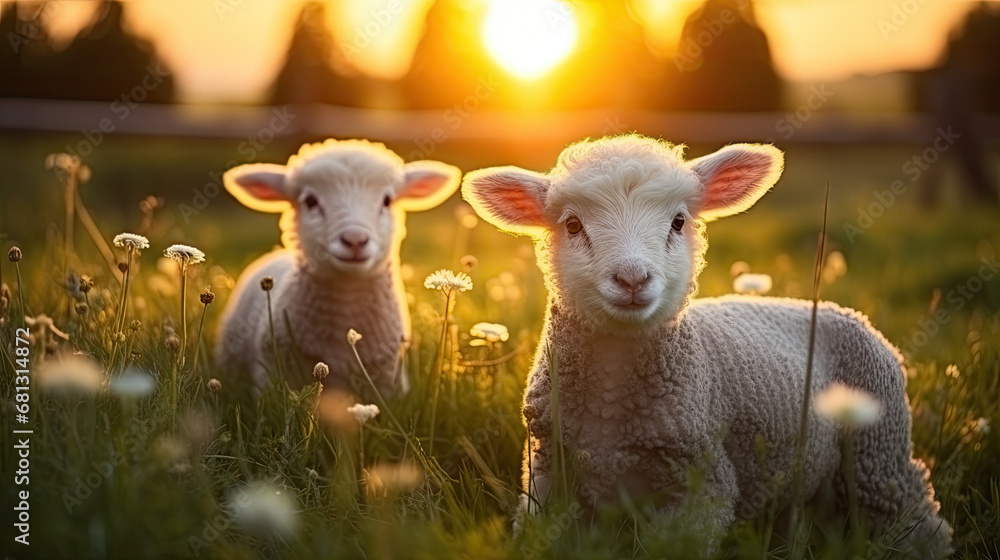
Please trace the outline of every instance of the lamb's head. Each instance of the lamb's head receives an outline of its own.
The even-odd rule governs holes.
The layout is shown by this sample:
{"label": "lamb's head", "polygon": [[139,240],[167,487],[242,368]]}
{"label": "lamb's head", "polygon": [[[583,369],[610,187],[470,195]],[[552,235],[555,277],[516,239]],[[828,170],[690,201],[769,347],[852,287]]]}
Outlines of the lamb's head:
{"label": "lamb's head", "polygon": [[489,168],[466,175],[462,194],[482,217],[505,231],[534,236],[541,266],[554,299],[599,330],[633,331],[647,328],[679,315],[695,288],[695,280],[702,266],[705,247],[702,222],[746,210],[777,181],[783,166],[783,154],[771,145],[730,145],[711,155],[685,162],[683,148],[637,135],[627,135],[577,143],[563,151],[552,171],[542,174],[513,167]]}
{"label": "lamb's head", "polygon": [[421,161],[404,164],[401,158],[383,145],[362,140],[328,140],[322,143],[304,145],[297,155],[291,157],[287,165],[265,164],[248,164],[231,169],[224,176],[225,187],[242,203],[255,210],[284,213],[281,220],[282,238],[286,247],[296,249],[303,264],[318,273],[338,275],[365,275],[381,272],[394,255],[403,234],[405,211],[424,210],[435,207],[446,199],[457,189],[461,173],[456,167],[433,161]]}

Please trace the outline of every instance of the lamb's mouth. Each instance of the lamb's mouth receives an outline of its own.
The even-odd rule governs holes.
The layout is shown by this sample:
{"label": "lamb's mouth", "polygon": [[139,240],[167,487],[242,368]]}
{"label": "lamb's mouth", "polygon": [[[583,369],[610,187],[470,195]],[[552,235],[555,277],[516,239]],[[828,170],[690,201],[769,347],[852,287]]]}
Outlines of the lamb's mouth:
{"label": "lamb's mouth", "polygon": [[337,260],[344,263],[355,264],[363,264],[369,261],[369,257],[346,257],[334,256]]}
{"label": "lamb's mouth", "polygon": [[630,311],[638,311],[643,310],[649,307],[650,303],[639,303],[634,301],[629,303],[623,304],[619,304],[615,303],[614,306],[618,309]]}

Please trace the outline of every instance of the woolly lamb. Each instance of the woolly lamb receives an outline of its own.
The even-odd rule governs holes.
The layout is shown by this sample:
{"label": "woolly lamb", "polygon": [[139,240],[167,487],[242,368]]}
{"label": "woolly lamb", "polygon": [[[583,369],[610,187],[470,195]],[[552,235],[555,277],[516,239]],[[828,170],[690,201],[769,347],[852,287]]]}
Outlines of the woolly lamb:
{"label": "woolly lamb", "polygon": [[[554,169],[545,175],[509,166],[467,174],[462,193],[481,216],[506,232],[532,235],[550,295],[543,338],[529,379],[523,409],[530,435],[525,481],[534,510],[551,488],[553,463],[550,358],[556,356],[562,439],[577,461],[577,497],[586,505],[616,500],[622,492],[649,500],[664,511],[684,512],[698,486],[714,509],[697,518],[715,541],[734,521],[756,517],[772,506],[788,506],[804,384],[811,304],[792,299],[737,297],[692,300],[706,247],[702,222],[745,211],[775,183],[783,168],[783,153],[769,145],[734,144],[702,158],[685,162],[682,147],[635,135],[580,142],[563,150]],[[875,424],[854,431],[859,505],[876,527],[886,530],[898,521],[913,528],[902,545],[916,555],[940,555],[949,549],[950,527],[939,516],[925,466],[911,457],[910,418],[899,354],[860,313],[823,302],[818,315],[813,395],[837,381],[879,399],[883,414]],[[842,481],[839,427],[812,412],[803,474],[806,497],[814,497],[824,481]]]}
{"label": "woolly lamb", "polygon": [[283,213],[280,222],[284,247],[258,259],[243,272],[225,311],[216,346],[216,363],[227,369],[248,372],[258,389],[266,385],[273,362],[266,296],[259,283],[265,277],[274,277],[272,296],[275,335],[280,352],[294,348],[309,371],[315,362],[324,361],[331,370],[324,383],[350,390],[349,382],[358,365],[347,340],[347,331],[353,327],[365,337],[356,345],[361,358],[380,391],[406,390],[406,380],[398,367],[403,342],[409,335],[409,322],[399,271],[399,246],[405,234],[405,211],[426,210],[439,205],[457,189],[461,174],[457,168],[434,161],[404,162],[384,145],[361,140],[328,140],[320,144],[305,144],[287,165],[249,164],[232,169],[224,175],[225,186],[242,204],[259,211]]}

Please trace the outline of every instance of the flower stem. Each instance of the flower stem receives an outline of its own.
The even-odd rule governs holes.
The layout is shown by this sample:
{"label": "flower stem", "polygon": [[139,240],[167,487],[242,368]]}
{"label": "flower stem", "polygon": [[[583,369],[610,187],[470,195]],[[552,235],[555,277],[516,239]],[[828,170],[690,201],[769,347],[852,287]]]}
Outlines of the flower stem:
{"label": "flower stem", "polygon": [[187,337],[186,318],[186,287],[187,283],[186,274],[187,268],[186,264],[182,264],[181,269],[181,344],[179,356],[179,363],[181,368],[183,368],[185,361]]}
{"label": "flower stem", "polygon": [[198,368],[198,361],[202,339],[202,335],[205,318],[207,311],[208,304],[205,304],[203,308],[203,313],[202,313],[199,325],[196,343],[196,348],[193,361],[193,367]]}
{"label": "flower stem", "polygon": [[433,377],[433,393],[431,414],[430,437],[428,447],[429,451],[433,449],[435,435],[436,419],[440,389],[443,374],[444,352],[444,347],[448,330],[448,319],[450,310],[451,294],[451,290],[445,290],[445,303],[441,334],[439,339],[439,343],[436,354],[435,365],[436,373]]}
{"label": "flower stem", "polygon": [[19,301],[21,312],[21,321],[23,322],[25,317],[27,316],[27,311],[25,306],[23,293],[24,289],[23,283],[22,281],[18,262],[14,263],[16,273],[17,281],[17,288]]}

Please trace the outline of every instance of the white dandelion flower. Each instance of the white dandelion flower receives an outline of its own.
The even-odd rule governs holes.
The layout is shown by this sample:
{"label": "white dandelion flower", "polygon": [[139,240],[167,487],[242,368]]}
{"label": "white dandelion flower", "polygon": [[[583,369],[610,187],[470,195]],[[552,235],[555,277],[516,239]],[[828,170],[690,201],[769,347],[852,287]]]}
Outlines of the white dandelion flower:
{"label": "white dandelion flower", "polygon": [[467,274],[459,272],[459,273],[446,269],[441,269],[429,275],[424,282],[424,287],[428,289],[446,291],[450,291],[456,289],[462,292],[470,290],[474,287],[471,279]]}
{"label": "white dandelion flower", "polygon": [[256,482],[230,493],[228,503],[234,522],[249,533],[261,533],[282,536],[293,536],[298,525],[297,506],[293,498],[287,493],[266,482]]}
{"label": "white dandelion flower", "polygon": [[130,368],[118,376],[112,379],[109,384],[109,389],[116,394],[122,397],[135,398],[139,398],[147,396],[151,394],[155,391],[156,385],[154,378],[142,370],[135,368]]}
{"label": "white dandelion flower", "polygon": [[770,291],[772,287],[772,279],[770,275],[766,274],[747,273],[743,273],[734,279],[733,285],[734,291],[741,294],[763,295]]}
{"label": "white dandelion flower", "polygon": [[191,246],[180,244],[173,244],[164,251],[165,256],[174,260],[183,266],[199,264],[205,261],[205,254],[200,250]]}
{"label": "white dandelion flower", "polygon": [[816,408],[819,413],[848,427],[861,427],[872,424],[879,419],[881,412],[881,405],[877,400],[867,393],[846,386],[838,382],[831,385],[815,397],[814,402]]}
{"label": "white dandelion flower", "polygon": [[347,407],[348,412],[353,415],[356,420],[359,424],[363,425],[368,421],[372,419],[380,413],[378,406],[374,404],[355,404]]}
{"label": "white dandelion flower", "polygon": [[509,340],[509,334],[508,329],[505,325],[483,322],[474,325],[470,330],[470,334],[473,336],[491,343]]}
{"label": "white dandelion flower", "polygon": [[130,233],[123,233],[116,235],[113,239],[113,244],[118,247],[138,250],[148,249],[150,245],[148,239],[141,235]]}
{"label": "white dandelion flower", "polygon": [[100,389],[105,379],[105,375],[94,361],[81,355],[69,355],[55,361],[48,362],[38,370],[36,378],[39,386],[44,390],[56,392],[64,391],[94,394]]}

